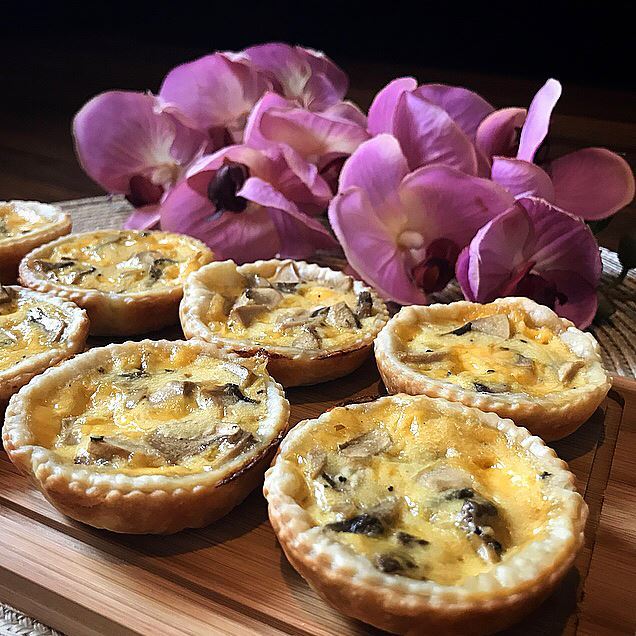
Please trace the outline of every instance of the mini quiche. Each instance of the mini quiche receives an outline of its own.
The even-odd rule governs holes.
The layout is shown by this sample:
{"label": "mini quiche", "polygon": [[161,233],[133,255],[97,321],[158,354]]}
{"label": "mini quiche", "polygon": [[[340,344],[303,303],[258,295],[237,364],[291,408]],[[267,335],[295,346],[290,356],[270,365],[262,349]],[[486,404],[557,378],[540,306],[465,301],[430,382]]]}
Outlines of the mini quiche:
{"label": "mini quiche", "polygon": [[570,322],[557,316],[553,311],[526,298],[503,298],[484,305],[462,301],[446,305],[417,306],[405,307],[386,325],[375,343],[376,360],[387,389],[392,393],[425,394],[432,397],[442,397],[510,418],[546,440],[559,439],[571,433],[587,420],[602,402],[610,387],[610,379],[602,365],[598,343],[591,334],[581,332]]}
{"label": "mini quiche", "polygon": [[238,266],[232,261],[217,262],[202,268],[187,279],[180,311],[181,323],[186,337],[203,339],[244,355],[262,351],[269,357],[269,372],[285,386],[313,384],[345,376],[361,365],[370,352],[373,340],[389,318],[386,306],[374,291],[343,273],[313,264],[288,260],[269,260]]}
{"label": "mini quiche", "polygon": [[264,487],[271,522],[290,563],[331,605],[348,615],[394,633],[482,634],[497,631],[519,620],[549,594],[571,566],[581,545],[588,508],[574,487],[574,477],[541,439],[495,415],[442,399],[397,394],[368,403],[336,408],[315,419],[299,423],[285,439],[273,467],[267,472]]}
{"label": "mini quiche", "polygon": [[18,266],[23,257],[34,248],[67,234],[71,231],[71,220],[69,215],[56,206],[32,201],[16,201],[0,201],[0,283],[8,284],[16,281]]}
{"label": "mini quiche", "polygon": [[0,412],[3,412],[9,398],[36,375],[63,360],[83,350],[88,333],[88,319],[85,312],[72,303],[56,297],[16,286],[0,286]]}
{"label": "mini quiche", "polygon": [[224,356],[206,342],[152,341],[144,340],[93,349],[38,376],[12,398],[7,409],[3,437],[4,446],[14,465],[30,476],[49,501],[64,514],[96,527],[127,533],[172,533],[188,527],[201,527],[221,517],[243,500],[259,481],[286,429],[290,409],[280,386],[267,373],[264,359]]}
{"label": "mini quiche", "polygon": [[178,306],[183,293],[183,283],[187,275],[214,259],[212,252],[200,241],[184,235],[154,231],[114,230],[99,230],[64,237],[36,249],[29,253],[20,264],[19,275],[23,285],[41,291],[50,291],[67,298],[87,310],[91,323],[91,334],[121,336],[150,332],[178,322]]}

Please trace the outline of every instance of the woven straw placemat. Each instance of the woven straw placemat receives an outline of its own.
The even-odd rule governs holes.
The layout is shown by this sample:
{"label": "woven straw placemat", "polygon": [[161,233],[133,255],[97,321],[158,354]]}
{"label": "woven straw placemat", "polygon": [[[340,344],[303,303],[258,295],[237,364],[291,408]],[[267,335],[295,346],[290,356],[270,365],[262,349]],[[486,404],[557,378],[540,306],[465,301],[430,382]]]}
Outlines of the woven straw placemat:
{"label": "woven straw placemat", "polygon": [[[615,311],[604,324],[592,326],[591,330],[599,341],[605,365],[612,373],[636,378],[636,272],[631,272],[622,282],[617,284],[617,279],[621,269],[617,256],[614,252],[602,248],[603,274],[601,289],[606,298],[614,305]],[[80,232],[94,229],[119,228],[131,209],[128,203],[122,197],[97,197],[65,202],[59,204],[73,216],[73,231]],[[61,636],[60,633],[22,614],[10,606],[0,604],[0,636]],[[461,292],[455,282],[437,296],[439,301],[450,302],[461,298]]]}

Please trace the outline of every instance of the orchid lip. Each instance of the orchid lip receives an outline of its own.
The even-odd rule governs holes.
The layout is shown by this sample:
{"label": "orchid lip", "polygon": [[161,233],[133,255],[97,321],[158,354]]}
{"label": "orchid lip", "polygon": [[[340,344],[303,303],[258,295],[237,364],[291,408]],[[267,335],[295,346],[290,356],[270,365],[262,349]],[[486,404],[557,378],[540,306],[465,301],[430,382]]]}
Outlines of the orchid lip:
{"label": "orchid lip", "polygon": [[218,214],[225,212],[231,212],[238,213],[243,212],[247,208],[248,202],[245,198],[237,195],[237,193],[242,187],[249,176],[249,170],[244,164],[232,162],[228,162],[218,169],[209,183],[207,189],[207,195],[209,199],[214,205]]}
{"label": "orchid lip", "polygon": [[397,242],[399,246],[408,249],[414,249],[414,250],[422,248],[424,244],[424,238],[421,233],[411,230],[403,230],[397,238]]}

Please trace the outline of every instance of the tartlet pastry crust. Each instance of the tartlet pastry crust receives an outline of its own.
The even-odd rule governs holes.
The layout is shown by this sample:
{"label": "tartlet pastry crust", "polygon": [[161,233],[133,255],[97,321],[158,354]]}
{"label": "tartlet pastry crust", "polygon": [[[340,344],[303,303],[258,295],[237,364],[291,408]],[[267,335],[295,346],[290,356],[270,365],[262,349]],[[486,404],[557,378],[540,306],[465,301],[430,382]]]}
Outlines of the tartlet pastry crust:
{"label": "tartlet pastry crust", "polygon": [[[268,356],[268,371],[285,387],[316,384],[345,376],[359,367],[370,354],[374,338],[388,320],[388,312],[384,303],[374,290],[338,271],[301,261],[271,259],[237,266],[233,261],[215,262],[190,275],[185,283],[183,300],[180,307],[181,324],[186,338],[199,338],[241,355],[253,355],[260,352]],[[205,317],[205,313],[211,302],[220,292],[233,284],[240,284],[244,276],[257,275],[268,278],[274,276],[278,268],[292,262],[304,281],[321,283],[328,286],[350,285],[354,293],[367,292],[371,295],[373,305],[373,320],[355,333],[345,347],[317,349],[254,343],[251,339],[234,338],[219,334]]]}
{"label": "tartlet pastry crust", "polygon": [[[269,504],[270,520],[289,562],[327,602],[343,613],[390,632],[402,634],[486,634],[501,630],[520,620],[548,596],[571,566],[583,542],[588,507],[575,489],[574,478],[567,467],[543,441],[509,420],[446,400],[400,394],[383,398],[374,402],[333,409],[316,419],[300,422],[288,435],[281,445],[277,458],[265,477],[264,492]],[[559,512],[548,521],[549,528],[541,538],[525,544],[485,571],[454,584],[441,584],[431,580],[419,580],[381,571],[365,556],[361,555],[316,524],[302,504],[306,495],[305,483],[299,478],[296,454],[304,438],[314,440],[312,433],[338,421],[344,409],[370,414],[387,403],[397,408],[403,405],[419,405],[459,419],[475,418],[486,427],[500,431],[511,445],[520,447],[531,456],[536,469],[550,474],[549,497],[558,503]]]}
{"label": "tartlet pastry crust", "polygon": [[4,290],[13,299],[29,299],[34,303],[34,307],[41,307],[46,304],[56,307],[64,316],[66,324],[59,340],[59,346],[51,347],[28,356],[5,369],[0,369],[0,413],[10,397],[37,375],[51,367],[83,350],[88,336],[89,324],[86,312],[73,303],[49,294],[45,294],[17,286],[0,287],[0,292]]}
{"label": "tartlet pastry crust", "polygon": [[90,319],[90,331],[91,335],[128,336],[151,332],[178,323],[178,306],[183,294],[183,279],[176,280],[173,284],[128,291],[82,287],[81,281],[76,284],[65,284],[47,277],[45,273],[37,270],[34,262],[46,258],[56,248],[88,237],[96,244],[119,235],[128,235],[132,237],[159,236],[173,240],[177,244],[189,245],[192,249],[190,272],[213,260],[213,253],[205,244],[191,237],[175,233],[126,230],[98,230],[90,232],[63,237],[33,250],[21,262],[19,268],[20,283],[38,291],[51,292],[74,302],[87,311]]}
{"label": "tartlet pastry crust", "polygon": [[486,393],[464,388],[453,382],[429,376],[403,361],[399,355],[405,350],[405,344],[397,333],[403,327],[432,324],[445,320],[461,322],[462,316],[481,305],[464,301],[454,303],[404,307],[386,325],[375,341],[375,356],[379,371],[390,393],[424,394],[430,397],[441,397],[512,419],[518,425],[527,427],[532,433],[548,441],[560,439],[572,433],[591,416],[605,398],[611,386],[611,378],[603,366],[598,343],[591,334],[580,331],[568,320],[560,317],[550,309],[527,298],[519,297],[500,298],[484,307],[492,307],[494,313],[521,310],[534,326],[551,330],[580,361],[585,381],[573,389],[552,392],[539,397],[533,397],[525,393]]}
{"label": "tartlet pastry crust", "polygon": [[251,361],[224,355],[207,343],[196,341],[155,341],[145,340],[95,348],[39,376],[12,398],[7,409],[3,437],[4,447],[11,460],[21,472],[29,476],[35,485],[54,506],[68,516],[93,526],[117,532],[164,534],[173,533],[188,527],[202,527],[222,517],[238,504],[261,482],[262,476],[286,430],[289,413],[289,405],[280,386],[263,370],[258,372],[264,381],[266,405],[265,414],[259,421],[259,430],[268,431],[263,443],[234,456],[217,469],[161,474],[160,468],[140,474],[65,461],[51,449],[39,444],[29,419],[35,405],[50,393],[104,365],[138,354],[140,350],[170,353],[183,349],[229,363],[247,364]]}
{"label": "tartlet pastry crust", "polygon": [[43,222],[36,225],[32,230],[20,235],[4,235],[0,231],[0,284],[10,284],[16,282],[19,263],[25,255],[35,248],[51,241],[70,232],[72,224],[70,215],[64,212],[58,206],[32,201],[19,201],[0,201],[0,207],[8,206],[14,209],[18,214],[39,217]]}

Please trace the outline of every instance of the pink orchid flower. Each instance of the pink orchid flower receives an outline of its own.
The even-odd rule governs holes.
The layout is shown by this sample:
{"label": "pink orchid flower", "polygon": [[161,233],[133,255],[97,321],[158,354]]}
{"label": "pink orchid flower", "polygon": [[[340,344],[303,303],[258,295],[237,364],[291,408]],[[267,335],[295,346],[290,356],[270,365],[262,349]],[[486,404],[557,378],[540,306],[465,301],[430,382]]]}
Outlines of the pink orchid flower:
{"label": "pink orchid flower", "polygon": [[597,306],[596,288],[600,279],[602,267],[598,245],[592,233],[583,220],[571,215],[541,199],[524,196],[506,211],[486,224],[460,254],[456,268],[456,276],[467,300],[485,303],[504,296],[525,296],[549,307],[581,328],[587,327],[593,319]]}
{"label": "pink orchid flower", "polygon": [[158,217],[156,207],[168,191],[181,177],[194,160],[201,156],[206,143],[205,135],[184,125],[174,114],[163,111],[157,98],[149,94],[123,91],[113,91],[100,94],[84,105],[73,120],[73,131],[76,153],[83,168],[88,175],[108,192],[124,194],[133,205],[139,208],[129,222],[129,227],[150,227],[156,224]]}
{"label": "pink orchid flower", "polygon": [[489,180],[471,176],[452,167],[441,165],[425,166],[410,173],[408,162],[397,139],[387,134],[381,134],[361,145],[345,163],[341,174],[339,192],[329,206],[329,219],[351,266],[364,280],[376,287],[385,298],[404,304],[425,303],[429,300],[428,294],[443,289],[453,276],[455,261],[461,249],[469,243],[479,228],[512,205],[515,200],[506,190]]}
{"label": "pink orchid flower", "polygon": [[325,176],[334,188],[343,162],[361,143],[369,138],[366,128],[366,118],[354,105],[343,102],[334,105],[320,113],[309,111],[278,95],[270,92],[262,98],[251,113],[245,129],[245,143],[255,148],[266,149],[276,146],[290,147],[307,162],[316,165],[321,174]]}
{"label": "pink orchid flower", "polygon": [[330,189],[319,176],[298,157],[275,150],[262,151],[242,145],[228,147],[212,155],[201,158],[189,171],[185,180],[172,190],[160,208],[162,228],[195,236],[208,244],[219,258],[230,258],[240,263],[274,257],[305,258],[312,255],[317,249],[336,249],[337,243],[325,227],[302,210],[324,208],[331,195]]}
{"label": "pink orchid flower", "polygon": [[369,110],[368,122],[370,134],[390,133],[398,139],[411,170],[426,165],[445,164],[472,175],[480,174],[487,177],[489,166],[487,158],[477,151],[474,144],[479,124],[494,111],[493,107],[477,94],[465,88],[438,84],[417,85],[417,81],[411,77],[404,77],[392,81],[377,94]]}
{"label": "pink orchid flower", "polygon": [[282,43],[270,43],[251,47],[241,52],[255,68],[269,77],[273,84],[275,91],[304,108],[315,111],[322,111],[342,100],[348,89],[348,76],[322,52]]}
{"label": "pink orchid flower", "polygon": [[164,78],[159,94],[164,103],[164,109],[168,110],[175,109],[187,118],[186,122],[193,127],[205,132],[211,137],[210,150],[215,150],[223,146],[241,142],[246,121],[250,111],[267,89],[271,88],[271,83],[263,74],[259,72],[240,54],[228,53],[214,53],[176,67]]}
{"label": "pink orchid flower", "polygon": [[[536,94],[527,113],[522,109],[503,109],[492,114],[481,123],[477,133],[477,146],[483,153],[493,156],[491,178],[506,188],[517,197],[534,196],[544,198],[559,207],[587,220],[596,220],[610,216],[626,205],[633,199],[635,191],[634,177],[628,163],[618,155],[604,148],[584,148],[540,165],[535,164],[538,149],[547,137],[552,112],[562,92],[561,83],[551,78]],[[514,151],[516,132],[523,123],[516,158],[509,157]]]}

